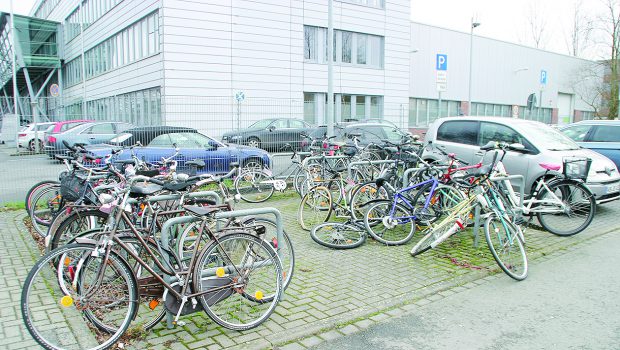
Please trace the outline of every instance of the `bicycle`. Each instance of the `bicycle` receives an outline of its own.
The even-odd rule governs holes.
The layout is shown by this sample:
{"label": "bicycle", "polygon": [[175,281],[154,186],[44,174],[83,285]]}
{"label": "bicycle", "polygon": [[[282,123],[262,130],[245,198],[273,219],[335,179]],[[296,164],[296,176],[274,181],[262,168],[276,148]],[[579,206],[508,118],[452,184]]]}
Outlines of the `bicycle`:
{"label": "bicycle", "polygon": [[[154,277],[157,285],[162,285],[171,301],[166,300],[166,308],[177,310],[174,319],[175,324],[182,314],[198,311],[198,303],[216,323],[233,330],[244,330],[256,327],[267,319],[275,309],[282,292],[282,269],[279,258],[271,246],[246,230],[238,229],[215,233],[207,227],[217,209],[196,207],[186,207],[188,214],[198,217],[202,222],[199,235],[207,234],[210,238],[210,244],[199,252],[197,244],[189,268],[179,268],[178,258],[171,252],[165,252],[163,262],[153,255],[148,245],[135,228],[123,209],[130,193],[128,188],[118,191],[123,195],[119,205],[114,206],[113,216],[116,221],[98,240],[83,239],[74,244],[63,246],[47,254],[38,261],[30,272],[24,284],[21,305],[22,314],[27,330],[39,344],[48,349],[65,348],[72,345],[77,348],[108,349],[124,334],[137,311],[138,287],[135,272],[112,246],[117,246]],[[116,223],[124,221],[133,235],[146,250],[159,270],[171,278],[167,281],[117,235]],[[130,181],[147,181],[162,185],[159,181],[141,176],[137,176]],[[106,326],[107,331],[98,331],[92,327],[93,323]],[[57,314],[54,318],[39,317],[41,312]],[[256,277],[255,272],[263,272],[264,281]],[[53,306],[42,309],[43,305]],[[71,333],[79,332],[79,337]],[[80,322],[80,315],[85,322]]]}

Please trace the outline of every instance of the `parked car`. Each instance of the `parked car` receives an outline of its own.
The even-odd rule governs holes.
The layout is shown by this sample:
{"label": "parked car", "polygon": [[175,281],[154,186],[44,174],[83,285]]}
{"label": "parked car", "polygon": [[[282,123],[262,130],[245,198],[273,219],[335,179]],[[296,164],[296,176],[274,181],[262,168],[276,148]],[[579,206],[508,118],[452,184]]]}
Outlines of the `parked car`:
{"label": "parked car", "polygon": [[[179,153],[174,159],[178,161],[177,168],[178,172],[188,172],[189,168],[184,162],[196,159],[202,159],[207,166],[197,172],[218,174],[227,173],[230,169],[230,162],[237,162],[242,166],[259,166],[270,167],[270,161],[267,151],[252,147],[240,145],[226,145],[191,128],[168,126],[151,126],[149,127],[139,127],[126,130],[110,140],[109,144],[86,147],[93,156],[105,156],[111,153],[112,148],[120,146],[130,146],[140,142],[144,147],[135,147],[133,150],[138,158],[150,162],[161,161],[162,157],[166,158],[175,154],[175,144],[179,149]],[[118,155],[117,160],[131,159],[131,152],[127,150]]]}
{"label": "parked car", "polygon": [[[353,141],[350,134],[359,134],[359,145],[364,146],[371,144],[371,143],[380,145],[384,144],[384,140],[394,143],[400,143],[406,134],[406,132],[391,124],[375,122],[363,123],[356,122],[352,123],[339,123],[334,126],[334,134],[336,137],[332,140],[340,142],[344,142],[349,145],[353,145]],[[305,138],[302,142],[302,150],[308,150],[312,139],[321,140],[327,132],[327,126],[322,125],[308,132],[309,138]]]}
{"label": "parked car", "polygon": [[[24,149],[31,152],[35,152],[35,124],[28,124],[21,129],[18,133],[17,142],[18,147]],[[52,128],[56,124],[53,122],[46,122],[42,123],[36,123],[36,137],[39,143],[39,150],[44,150],[44,144],[45,134],[47,130]]]}
{"label": "parked car", "polygon": [[66,121],[59,121],[54,123],[53,126],[46,130],[44,138],[44,148],[50,157],[54,157],[52,153],[48,153],[46,148],[47,144],[56,143],[56,135],[64,132],[76,126],[86,123],[92,122],[92,120],[68,120]]}
{"label": "parked car", "polygon": [[296,149],[300,149],[302,138],[301,134],[313,126],[302,120],[297,119],[279,118],[259,120],[246,129],[242,129],[225,133],[222,137],[222,141],[226,143],[241,144],[273,151],[279,151],[288,143]]}
{"label": "parked car", "polygon": [[560,130],[579,145],[597,152],[605,156],[613,161],[618,169],[620,169],[620,120],[590,120],[575,123],[562,127]]}
{"label": "parked car", "polygon": [[525,192],[529,194],[537,182],[546,172],[539,164],[543,163],[562,164],[563,157],[587,157],[593,159],[587,178],[587,185],[593,193],[598,203],[608,202],[620,198],[620,175],[613,162],[604,156],[588,149],[584,149],[560,132],[542,123],[538,122],[502,117],[451,117],[438,119],[431,124],[427,133],[425,143],[431,142],[432,148],[428,146],[423,156],[426,160],[438,160],[443,157],[440,153],[431,149],[436,147],[446,152],[456,153],[459,158],[471,163],[479,162],[483,153],[479,148],[490,141],[495,141],[513,143],[519,143],[525,146],[524,151],[508,151],[504,159],[504,164],[508,172],[512,174],[522,174],[525,178]]}
{"label": "parked car", "polygon": [[56,154],[61,154],[66,152],[67,150],[62,141],[66,141],[71,145],[78,143],[89,145],[104,143],[115,137],[119,133],[133,126],[131,124],[122,122],[94,122],[80,124],[61,133],[55,135],[49,138],[45,146],[45,150],[51,158]]}

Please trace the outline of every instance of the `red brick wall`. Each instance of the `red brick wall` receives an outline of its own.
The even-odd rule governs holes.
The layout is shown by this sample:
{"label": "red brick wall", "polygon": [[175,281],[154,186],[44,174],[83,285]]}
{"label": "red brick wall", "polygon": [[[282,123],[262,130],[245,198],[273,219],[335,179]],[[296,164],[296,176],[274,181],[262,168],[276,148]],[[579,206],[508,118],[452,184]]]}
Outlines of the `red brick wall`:
{"label": "red brick wall", "polygon": [[574,115],[573,122],[578,122],[582,120],[583,120],[583,111],[574,110]]}
{"label": "red brick wall", "polygon": [[551,119],[551,123],[553,124],[557,124],[558,122],[558,115],[559,111],[558,108],[553,108],[552,110]]}

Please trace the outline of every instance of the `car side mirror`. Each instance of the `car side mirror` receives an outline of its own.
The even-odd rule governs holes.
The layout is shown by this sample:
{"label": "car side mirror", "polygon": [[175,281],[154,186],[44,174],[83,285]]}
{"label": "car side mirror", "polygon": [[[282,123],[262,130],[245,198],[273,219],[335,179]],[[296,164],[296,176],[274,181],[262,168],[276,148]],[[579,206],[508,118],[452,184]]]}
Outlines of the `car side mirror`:
{"label": "car side mirror", "polygon": [[276,127],[272,125],[271,127],[270,125],[267,129],[268,131],[273,132],[275,129],[276,131]]}

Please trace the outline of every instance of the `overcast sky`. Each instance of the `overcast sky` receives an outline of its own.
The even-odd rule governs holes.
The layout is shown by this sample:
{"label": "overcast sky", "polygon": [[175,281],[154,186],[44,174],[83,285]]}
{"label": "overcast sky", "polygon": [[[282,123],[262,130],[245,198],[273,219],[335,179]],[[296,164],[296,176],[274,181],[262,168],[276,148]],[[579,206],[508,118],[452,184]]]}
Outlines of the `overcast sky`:
{"label": "overcast sky", "polygon": [[[475,29],[475,34],[530,46],[534,46],[533,36],[529,30],[529,20],[535,17],[542,19],[537,23],[544,23],[544,29],[540,47],[547,50],[568,54],[566,39],[573,22],[573,8],[576,1],[581,1],[581,14],[595,18],[596,14],[604,12],[603,2],[609,0],[412,0],[411,7],[411,17],[413,21],[434,25],[466,32],[470,31],[470,22],[473,15],[481,25]],[[28,14],[36,0],[13,0],[14,11],[18,14]],[[585,58],[597,59],[604,58],[607,54],[601,47],[595,48],[590,47],[582,53]],[[0,11],[9,12],[10,0],[0,0]]]}

